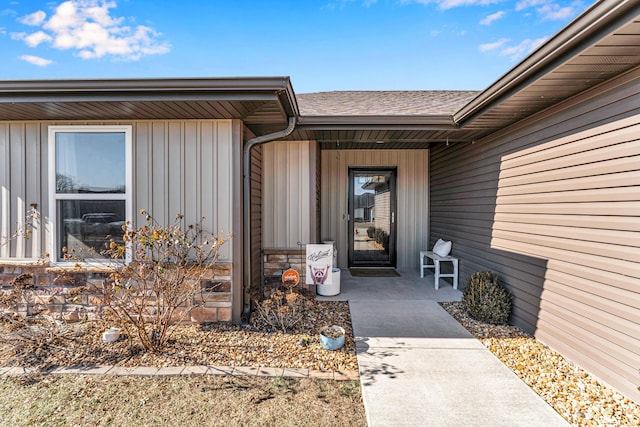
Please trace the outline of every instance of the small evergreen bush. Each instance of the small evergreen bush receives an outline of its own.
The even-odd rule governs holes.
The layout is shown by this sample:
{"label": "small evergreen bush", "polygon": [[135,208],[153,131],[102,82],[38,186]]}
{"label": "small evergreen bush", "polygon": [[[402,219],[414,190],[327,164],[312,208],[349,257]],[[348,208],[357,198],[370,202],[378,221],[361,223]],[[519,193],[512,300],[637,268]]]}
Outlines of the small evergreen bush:
{"label": "small evergreen bush", "polygon": [[495,324],[506,324],[509,318],[512,306],[511,302],[512,296],[503,286],[499,284],[497,274],[486,271],[484,272],[476,272],[470,278],[463,292],[463,302],[468,313],[475,319],[486,323]]}
{"label": "small evergreen bush", "polygon": [[374,238],[375,233],[376,229],[374,226],[371,226],[367,228],[367,234],[369,238]]}

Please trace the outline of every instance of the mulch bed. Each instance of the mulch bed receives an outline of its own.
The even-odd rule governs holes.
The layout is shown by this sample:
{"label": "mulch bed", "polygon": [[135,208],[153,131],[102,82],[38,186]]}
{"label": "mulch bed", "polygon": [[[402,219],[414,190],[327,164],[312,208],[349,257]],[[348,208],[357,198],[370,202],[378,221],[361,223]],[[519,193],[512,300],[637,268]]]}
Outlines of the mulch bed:
{"label": "mulch bed", "polygon": [[[219,323],[202,325],[181,325],[176,328],[164,350],[159,353],[144,352],[135,339],[125,336],[114,343],[103,343],[101,334],[112,325],[102,322],[85,322],[63,324],[62,333],[44,340],[23,341],[18,345],[10,344],[11,335],[20,331],[20,327],[0,321],[0,366],[25,366],[46,369],[58,366],[114,365],[127,366],[152,366],[156,367],[193,365],[228,366],[290,367],[320,370],[358,370],[349,310],[346,302],[315,301],[311,297],[305,304],[306,315],[291,333],[274,332],[273,328],[254,318],[249,326],[243,326]],[[318,334],[323,327],[334,324],[344,327],[346,335],[344,348],[329,352],[320,346]],[[300,340],[304,336],[309,340]]]}

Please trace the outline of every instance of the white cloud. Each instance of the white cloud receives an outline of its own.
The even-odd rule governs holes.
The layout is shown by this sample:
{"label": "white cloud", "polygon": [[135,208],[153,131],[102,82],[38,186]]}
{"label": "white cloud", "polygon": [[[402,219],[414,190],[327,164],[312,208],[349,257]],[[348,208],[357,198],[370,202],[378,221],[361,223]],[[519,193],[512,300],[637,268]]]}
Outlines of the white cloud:
{"label": "white cloud", "polygon": [[506,12],[502,11],[499,11],[494,13],[487,16],[483,19],[480,22],[481,25],[486,25],[486,26],[490,25],[495,21],[499,20],[505,16]]}
{"label": "white cloud", "polygon": [[22,60],[38,66],[42,67],[50,65],[52,61],[47,59],[36,56],[30,55],[23,55],[19,57]]}
{"label": "white cloud", "polygon": [[566,20],[576,15],[579,9],[583,7],[582,2],[573,2],[569,5],[563,6],[555,0],[520,0],[515,7],[516,11],[521,11],[530,8],[534,8],[536,12],[542,19],[549,20]]}
{"label": "white cloud", "polygon": [[522,58],[536,49],[549,39],[547,36],[542,38],[534,39],[526,39],[517,44],[509,44],[510,40],[505,38],[499,40],[495,42],[480,45],[478,49],[482,52],[496,52],[501,56],[506,56],[514,61]]}
{"label": "white cloud", "polygon": [[12,32],[10,35],[11,39],[16,40],[24,40],[28,35],[28,34],[24,32],[14,33]]}
{"label": "white cloud", "polygon": [[[584,7],[582,0],[572,0],[570,5],[564,6],[560,4],[561,0],[519,0],[516,4],[515,11],[522,11],[526,9],[533,8],[544,20],[563,20],[573,16]],[[427,5],[432,4],[443,10],[466,6],[483,6],[505,2],[505,0],[399,0],[401,4],[420,4]],[[496,14],[487,16],[482,22],[482,25],[490,25],[494,20],[502,18],[503,14],[498,17],[491,19]],[[344,2],[353,0],[339,0]]]}
{"label": "white cloud", "polygon": [[377,3],[378,0],[336,0],[322,6],[321,9],[326,10],[342,10],[347,4],[352,3],[360,2],[364,7],[369,7]]}
{"label": "white cloud", "polygon": [[15,10],[7,8],[8,9],[2,9],[4,10],[0,11],[0,16],[16,16],[17,14],[17,12]]}
{"label": "white cloud", "polygon": [[134,27],[125,24],[125,18],[111,16],[111,9],[117,8],[117,3],[113,1],[101,0],[67,0],[57,6],[53,14],[47,20],[45,12],[36,12],[26,16],[20,21],[28,25],[41,26],[40,30],[30,34],[22,33],[12,33],[12,38],[22,40],[30,47],[35,47],[42,43],[50,43],[52,47],[61,50],[74,50],[79,57],[85,59],[93,59],[109,56],[117,59],[136,60],[146,55],[166,54],[170,49],[169,44],[160,40],[160,34],[148,26],[139,25]]}
{"label": "white cloud", "polygon": [[482,44],[478,47],[481,52],[486,52],[493,51],[499,49],[509,42],[509,39],[504,38],[494,42],[490,43]]}
{"label": "white cloud", "polygon": [[547,36],[542,38],[534,39],[526,39],[522,41],[516,45],[504,47],[500,52],[500,56],[507,56],[514,61],[522,58],[530,53],[536,49],[549,39]]}
{"label": "white cloud", "polygon": [[576,11],[574,7],[570,6],[562,7],[556,4],[550,4],[541,7],[537,9],[538,13],[542,16],[543,19],[552,20],[564,20],[569,18],[575,15]]}
{"label": "white cloud", "polygon": [[37,31],[37,32],[27,35],[23,39],[29,47],[36,47],[40,44],[44,42],[48,42],[52,40],[52,37],[42,31]]}
{"label": "white cloud", "polygon": [[518,11],[523,10],[527,8],[538,6],[548,2],[550,0],[520,0],[516,5],[515,10]]}
{"label": "white cloud", "polygon": [[449,9],[462,6],[485,5],[494,4],[500,2],[504,0],[401,0],[401,4],[409,4],[413,3],[422,4],[435,4],[441,9]]}
{"label": "white cloud", "polygon": [[43,11],[38,11],[33,13],[19,19],[19,23],[20,22],[26,25],[33,26],[38,26],[42,24],[46,18],[46,13]]}

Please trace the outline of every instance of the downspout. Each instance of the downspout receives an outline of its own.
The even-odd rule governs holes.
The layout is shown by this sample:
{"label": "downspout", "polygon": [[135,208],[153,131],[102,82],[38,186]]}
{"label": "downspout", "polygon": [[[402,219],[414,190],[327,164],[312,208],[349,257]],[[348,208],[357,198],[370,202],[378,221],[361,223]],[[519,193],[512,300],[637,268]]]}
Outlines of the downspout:
{"label": "downspout", "polygon": [[250,195],[251,161],[251,150],[255,147],[287,136],[291,134],[295,128],[296,124],[296,116],[291,116],[288,120],[288,125],[286,129],[276,132],[256,137],[246,141],[243,147],[243,310],[240,321],[244,324],[248,323],[251,309],[250,293],[251,281],[251,250],[250,227],[250,207],[251,199]]}

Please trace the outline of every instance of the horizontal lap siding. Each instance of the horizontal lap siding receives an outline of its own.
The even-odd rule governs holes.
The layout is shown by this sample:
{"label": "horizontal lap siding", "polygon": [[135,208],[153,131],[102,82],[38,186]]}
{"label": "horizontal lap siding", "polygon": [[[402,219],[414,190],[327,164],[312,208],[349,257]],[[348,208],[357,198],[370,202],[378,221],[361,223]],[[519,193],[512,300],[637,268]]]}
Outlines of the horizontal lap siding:
{"label": "horizontal lap siding", "polygon": [[514,294],[513,322],[636,400],[640,400],[640,282],[640,107],[640,71],[636,71],[603,86],[477,143],[439,146],[432,150],[431,177],[431,236],[445,236],[453,240],[453,254],[459,257],[462,283],[477,270],[494,270]]}
{"label": "horizontal lap siding", "polygon": [[[3,236],[14,234],[18,222],[23,220],[29,209],[30,204],[36,204],[42,215],[42,222],[29,241],[18,239],[0,247],[0,258],[34,258],[45,254],[49,249],[48,200],[48,126],[53,125],[94,125],[109,124],[132,125],[133,138],[134,196],[134,219],[140,219],[136,211],[147,208],[160,222],[172,222],[177,213],[182,213],[190,223],[204,218],[204,227],[213,232],[232,232],[234,224],[232,211],[233,203],[232,181],[240,166],[234,163],[234,147],[240,149],[241,141],[233,141],[232,120],[207,121],[74,122],[0,122],[0,231]],[[233,240],[224,246],[221,252],[221,260],[228,261],[232,259]]]}
{"label": "horizontal lap siding", "polygon": [[262,183],[263,179],[262,160],[262,146],[258,146],[251,151],[251,176],[250,180],[251,192],[251,201],[250,208],[251,222],[250,226],[251,240],[251,284],[260,283],[261,279],[262,235]]}

